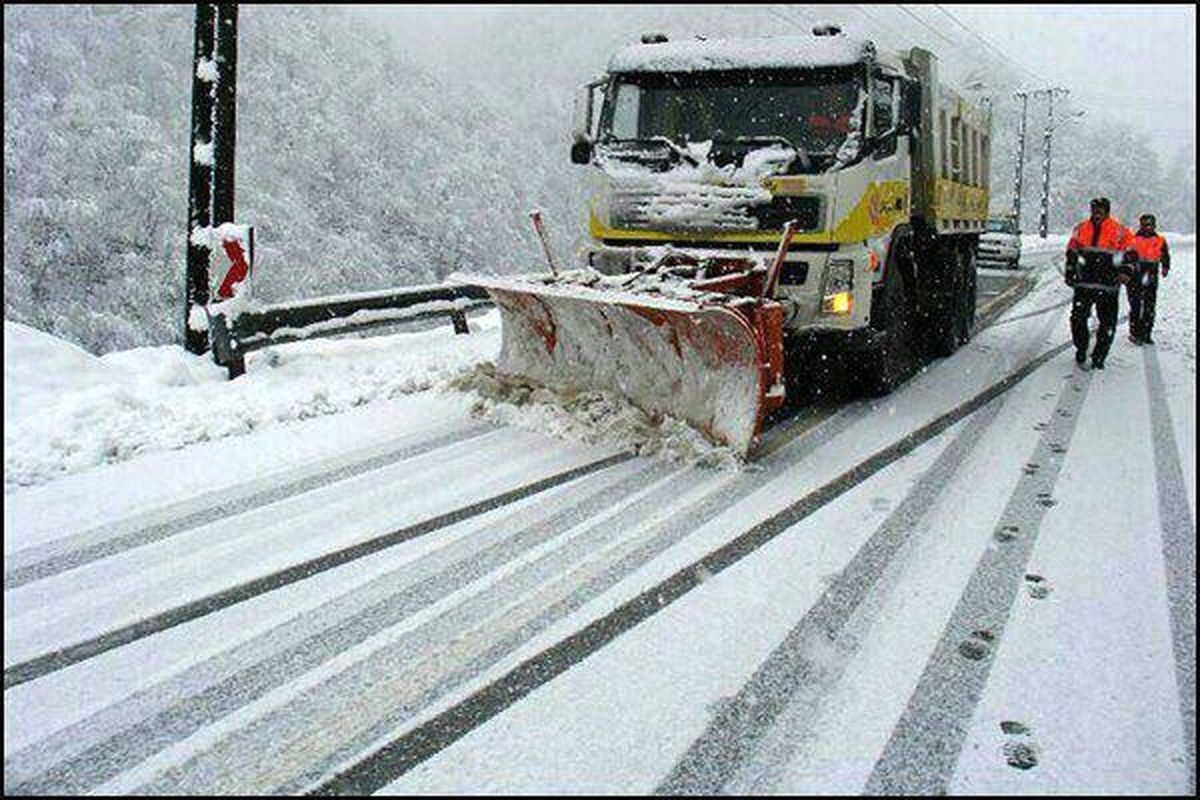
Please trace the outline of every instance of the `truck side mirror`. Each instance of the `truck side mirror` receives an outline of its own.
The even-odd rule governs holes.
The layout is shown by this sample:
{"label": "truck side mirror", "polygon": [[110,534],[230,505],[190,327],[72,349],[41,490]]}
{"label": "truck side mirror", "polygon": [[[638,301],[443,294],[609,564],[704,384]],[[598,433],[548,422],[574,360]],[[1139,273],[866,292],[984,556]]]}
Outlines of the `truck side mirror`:
{"label": "truck side mirror", "polygon": [[570,158],[572,163],[584,165],[591,162],[593,151],[592,142],[585,140],[578,140],[573,143],[571,147]]}

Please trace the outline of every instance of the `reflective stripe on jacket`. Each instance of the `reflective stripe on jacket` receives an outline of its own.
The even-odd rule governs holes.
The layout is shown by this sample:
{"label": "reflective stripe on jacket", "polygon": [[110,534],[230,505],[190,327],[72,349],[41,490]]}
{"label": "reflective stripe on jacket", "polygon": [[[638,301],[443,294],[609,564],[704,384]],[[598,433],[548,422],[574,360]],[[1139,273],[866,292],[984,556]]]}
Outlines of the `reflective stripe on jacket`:
{"label": "reflective stripe on jacket", "polygon": [[[1117,283],[1120,266],[1126,259],[1125,252],[1129,252],[1132,259],[1132,233],[1114,217],[1108,216],[1097,226],[1088,218],[1076,226],[1067,244],[1067,269],[1074,277],[1074,281],[1080,284],[1111,286]],[[1082,256],[1082,264],[1077,263]]]}

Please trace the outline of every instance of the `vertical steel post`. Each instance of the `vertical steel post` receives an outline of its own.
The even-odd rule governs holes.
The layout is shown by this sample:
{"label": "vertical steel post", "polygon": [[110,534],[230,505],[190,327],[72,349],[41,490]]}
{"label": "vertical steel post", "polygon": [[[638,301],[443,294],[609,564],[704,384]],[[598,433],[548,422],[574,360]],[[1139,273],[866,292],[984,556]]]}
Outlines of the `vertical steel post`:
{"label": "vertical steel post", "polygon": [[1013,214],[1018,230],[1022,229],[1021,218],[1021,209],[1023,185],[1023,167],[1025,150],[1026,122],[1029,92],[1019,91],[1014,93],[1014,98],[1018,98],[1022,101],[1020,121],[1016,145],[1016,163],[1014,179],[1013,200]]}
{"label": "vertical steel post", "polygon": [[1056,93],[1068,94],[1068,90],[1057,87],[1053,87],[1045,90],[1048,97],[1048,116],[1044,136],[1044,149],[1041,205],[1039,225],[1039,236],[1043,239],[1047,238],[1048,228],[1048,213],[1051,161],[1051,146],[1054,127],[1054,98]]}
{"label": "vertical steel post", "polygon": [[213,3],[197,3],[195,15],[191,127],[189,153],[189,203],[187,237],[187,254],[183,322],[185,348],[191,353],[200,354],[208,349],[207,330],[193,328],[192,314],[207,305],[209,298],[209,248],[192,242],[194,229],[208,227],[211,223],[212,162],[207,156],[212,142],[212,121],[213,97],[208,64],[213,56],[215,7]]}
{"label": "vertical steel post", "polygon": [[235,164],[237,44],[238,4],[220,3],[217,7],[216,61],[218,78],[216,88],[213,140],[214,145],[213,226],[235,221]]}

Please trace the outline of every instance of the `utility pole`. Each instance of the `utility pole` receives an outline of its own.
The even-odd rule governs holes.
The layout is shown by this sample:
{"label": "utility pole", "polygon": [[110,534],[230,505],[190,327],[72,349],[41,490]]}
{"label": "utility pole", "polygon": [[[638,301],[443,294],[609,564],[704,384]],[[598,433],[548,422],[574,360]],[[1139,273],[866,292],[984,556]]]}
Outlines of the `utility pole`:
{"label": "utility pole", "polygon": [[1016,91],[1013,98],[1021,100],[1021,114],[1016,145],[1016,163],[1013,193],[1013,214],[1018,230],[1021,230],[1021,210],[1026,129],[1026,122],[1029,92],[1025,91]]}
{"label": "utility pole", "polygon": [[219,3],[217,9],[216,65],[218,78],[216,86],[213,140],[214,144],[214,174],[212,224],[217,225],[234,221],[236,116],[237,34],[238,16],[238,5],[234,3]]}
{"label": "utility pole", "polygon": [[215,3],[197,3],[195,12],[190,145],[188,153],[189,165],[189,194],[187,256],[183,322],[185,347],[190,353],[201,354],[208,349],[207,328],[198,320],[209,300],[209,248],[193,241],[192,231],[211,226],[213,162],[212,152],[213,102],[213,66]]}
{"label": "utility pole", "polygon": [[1050,172],[1051,168],[1051,147],[1054,125],[1054,98],[1056,94],[1068,95],[1070,90],[1060,87],[1053,87],[1037,91],[1035,94],[1046,94],[1048,101],[1048,114],[1044,137],[1043,173],[1040,217],[1039,226],[1039,236],[1043,239],[1047,238]]}
{"label": "utility pole", "polygon": [[234,221],[236,110],[237,24],[238,6],[232,3],[198,3],[196,7],[192,83],[192,112],[189,157],[189,211],[184,313],[184,342],[189,353],[200,354],[209,349],[209,343],[204,310],[210,299],[210,246],[193,235],[195,231]]}

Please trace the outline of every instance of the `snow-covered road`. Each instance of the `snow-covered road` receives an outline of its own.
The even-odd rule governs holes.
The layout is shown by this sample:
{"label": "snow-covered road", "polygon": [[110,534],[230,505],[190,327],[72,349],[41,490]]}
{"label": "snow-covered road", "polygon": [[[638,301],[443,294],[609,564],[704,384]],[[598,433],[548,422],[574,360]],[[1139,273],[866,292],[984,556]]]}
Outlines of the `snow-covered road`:
{"label": "snow-covered road", "polygon": [[[1068,293],[1049,267],[1051,250],[1030,254],[1039,283],[953,358],[934,363],[892,396],[792,418],[770,433],[760,461],[744,470],[712,469],[628,455],[613,446],[555,439],[473,418],[467,397],[418,391],[324,416],[78,472],[5,497],[5,787],[7,792],[296,792],[310,789],[412,792],[1186,792],[1194,782],[1195,259],[1192,240],[1176,245],[1176,268],[1161,290],[1157,349],[1138,349],[1119,337],[1104,373],[1077,372],[1065,342]],[[485,335],[452,344],[478,353]]]}

